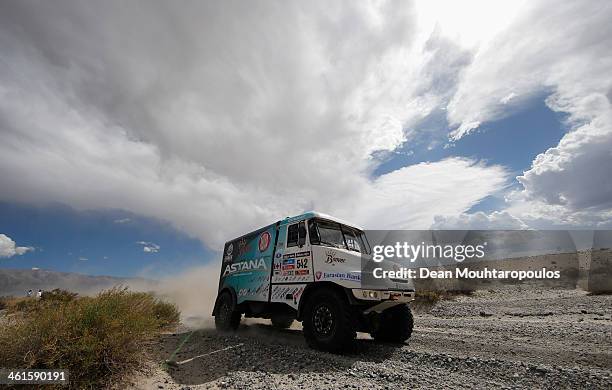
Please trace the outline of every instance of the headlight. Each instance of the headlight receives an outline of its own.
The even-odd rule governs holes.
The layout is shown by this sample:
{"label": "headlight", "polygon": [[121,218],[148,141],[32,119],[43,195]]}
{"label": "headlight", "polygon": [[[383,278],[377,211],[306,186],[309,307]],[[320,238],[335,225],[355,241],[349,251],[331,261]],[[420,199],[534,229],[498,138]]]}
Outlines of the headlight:
{"label": "headlight", "polygon": [[353,293],[356,298],[360,298],[368,300],[379,300],[383,298],[383,296],[382,292],[374,290],[369,290],[353,289]]}

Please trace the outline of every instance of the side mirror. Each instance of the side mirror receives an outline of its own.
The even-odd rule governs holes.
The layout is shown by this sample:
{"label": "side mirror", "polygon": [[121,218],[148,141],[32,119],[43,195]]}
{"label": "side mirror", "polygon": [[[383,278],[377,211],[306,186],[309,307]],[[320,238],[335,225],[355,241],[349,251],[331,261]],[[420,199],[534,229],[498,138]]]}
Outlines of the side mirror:
{"label": "side mirror", "polygon": [[298,246],[301,247],[305,245],[306,241],[306,230],[305,225],[302,221],[298,226]]}

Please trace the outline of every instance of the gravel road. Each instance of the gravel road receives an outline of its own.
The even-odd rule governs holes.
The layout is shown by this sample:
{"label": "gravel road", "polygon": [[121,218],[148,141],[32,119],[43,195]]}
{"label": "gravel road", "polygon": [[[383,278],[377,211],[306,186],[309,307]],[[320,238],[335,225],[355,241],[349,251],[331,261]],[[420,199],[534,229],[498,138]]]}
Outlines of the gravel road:
{"label": "gravel road", "polygon": [[377,344],[365,334],[360,334],[353,351],[345,355],[336,355],[315,351],[306,346],[297,322],[291,330],[279,331],[264,323],[243,324],[237,334],[223,336],[210,329],[191,330],[162,336],[151,350],[155,361],[163,361],[170,358],[178,363],[163,368],[155,364],[149,372],[134,384],[134,388],[179,389],[332,389],[463,388],[612,388],[612,295],[589,296],[578,290],[556,290],[519,287],[514,286],[492,291],[478,291],[473,295],[442,302],[430,308],[417,308],[413,337],[404,345]]}

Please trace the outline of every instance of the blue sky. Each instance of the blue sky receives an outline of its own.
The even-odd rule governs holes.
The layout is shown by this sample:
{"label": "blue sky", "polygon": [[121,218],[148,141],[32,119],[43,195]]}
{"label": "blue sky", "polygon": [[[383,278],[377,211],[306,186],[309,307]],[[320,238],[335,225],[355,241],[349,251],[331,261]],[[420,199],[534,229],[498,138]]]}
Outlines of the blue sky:
{"label": "blue sky", "polygon": [[[113,210],[77,211],[67,206],[58,204],[42,206],[0,202],[0,231],[11,238],[20,246],[34,247],[34,251],[29,251],[22,255],[0,260],[0,266],[8,268],[30,268],[34,267],[66,272],[76,272],[96,275],[160,277],[174,274],[193,266],[205,264],[216,255],[205,248],[200,240],[191,238],[162,221],[135,215],[124,211]],[[145,252],[140,242],[154,243],[160,247],[157,253]]]}
{"label": "blue sky", "polygon": [[[552,111],[545,103],[545,95],[540,95],[519,108],[515,109],[504,118],[487,123],[479,128],[475,133],[451,143],[445,135],[448,133],[449,125],[443,110],[433,113],[414,127],[415,139],[406,143],[392,153],[386,155],[383,162],[373,173],[374,177],[414,164],[435,161],[454,156],[464,157],[493,164],[500,164],[507,168],[511,174],[512,180],[508,183],[508,187],[517,187],[518,182],[515,177],[528,169],[537,155],[548,149],[557,145],[567,130],[565,123],[565,115]],[[467,211],[470,212],[492,212],[504,205],[503,192],[482,198]]]}
{"label": "blue sky", "polygon": [[568,128],[563,123],[563,115],[552,111],[544,102],[545,96],[539,96],[502,119],[487,123],[479,128],[476,133],[453,142],[443,135],[448,133],[449,126],[443,111],[435,112],[415,126],[416,140],[405,144],[392,153],[387,161],[379,166],[374,173],[375,176],[393,171],[401,167],[427,161],[436,161],[453,156],[458,156],[472,158],[506,166],[516,175],[528,169],[536,156],[551,147],[556,146]]}
{"label": "blue sky", "polygon": [[544,1],[520,2],[340,2],[334,8],[325,2],[249,2],[248,6],[231,2],[131,3],[115,0],[93,3],[19,1],[0,4],[0,267],[36,267],[98,274],[163,276],[211,261],[225,240],[289,215],[313,208],[372,229],[502,229],[507,228],[612,229],[612,76],[612,6],[606,1],[548,3]]}

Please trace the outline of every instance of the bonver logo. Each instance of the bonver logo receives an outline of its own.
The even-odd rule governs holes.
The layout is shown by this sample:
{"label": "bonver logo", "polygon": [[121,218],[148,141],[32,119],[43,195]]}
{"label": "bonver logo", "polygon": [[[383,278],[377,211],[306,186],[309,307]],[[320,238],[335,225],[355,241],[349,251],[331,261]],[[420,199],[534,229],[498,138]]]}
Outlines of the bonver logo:
{"label": "bonver logo", "polygon": [[342,258],[336,256],[336,252],[332,250],[328,250],[326,253],[326,261],[324,261],[328,264],[337,263],[345,263],[346,259]]}

